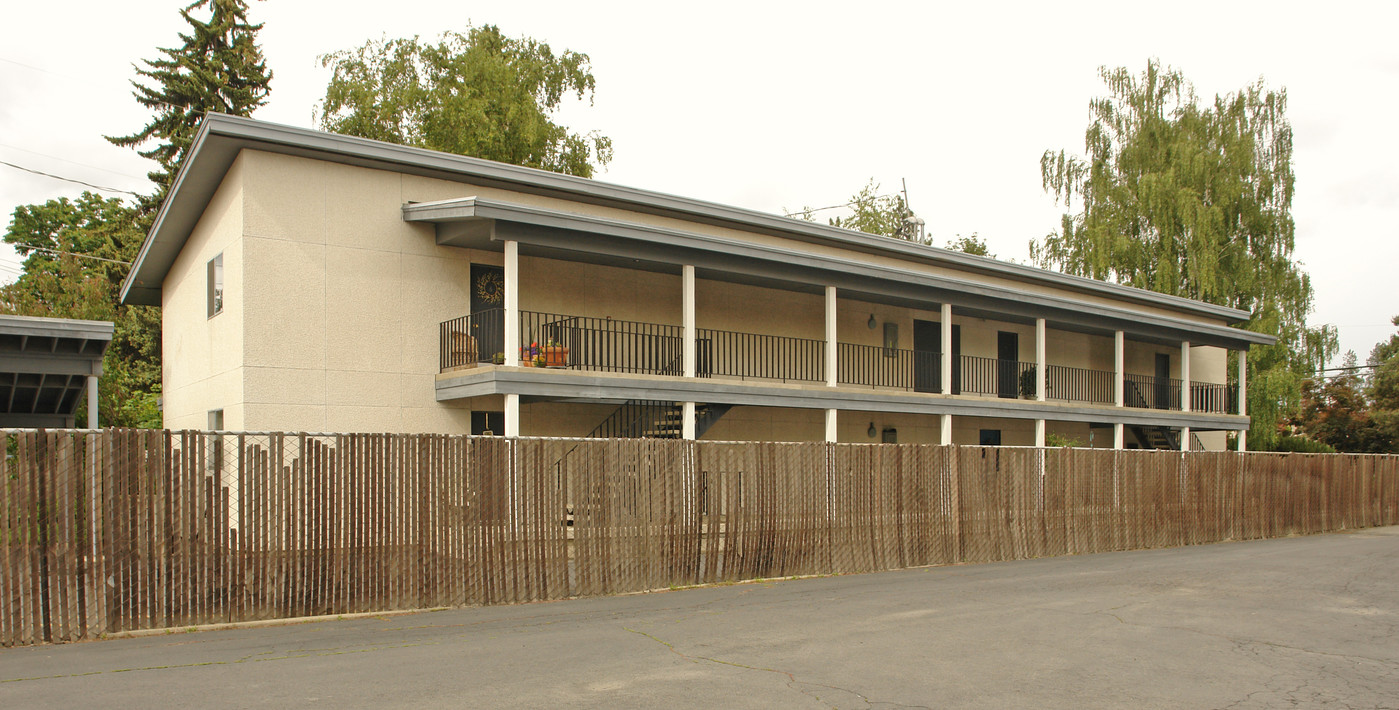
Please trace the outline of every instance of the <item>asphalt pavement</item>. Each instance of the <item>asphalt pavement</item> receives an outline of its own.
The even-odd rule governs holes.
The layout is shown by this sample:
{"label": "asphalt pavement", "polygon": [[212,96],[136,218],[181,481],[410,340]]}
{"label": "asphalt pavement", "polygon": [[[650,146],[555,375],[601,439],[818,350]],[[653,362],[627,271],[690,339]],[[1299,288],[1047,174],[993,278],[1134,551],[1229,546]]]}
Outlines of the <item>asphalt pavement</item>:
{"label": "asphalt pavement", "polygon": [[0,650],[0,708],[59,707],[493,707],[838,708],[895,707],[1176,708],[1399,707],[1399,527],[1324,535],[1168,549],[754,583],[603,598],[135,638]]}

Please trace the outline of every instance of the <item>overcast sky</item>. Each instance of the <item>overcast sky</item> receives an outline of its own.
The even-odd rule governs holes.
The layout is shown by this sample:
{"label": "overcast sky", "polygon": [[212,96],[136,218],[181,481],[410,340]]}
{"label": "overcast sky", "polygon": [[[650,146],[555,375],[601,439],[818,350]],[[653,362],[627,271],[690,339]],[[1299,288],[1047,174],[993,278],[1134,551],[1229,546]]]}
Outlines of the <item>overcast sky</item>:
{"label": "overcast sky", "polygon": [[[1047,149],[1082,151],[1090,98],[1105,92],[1096,72],[1101,64],[1141,70],[1150,56],[1181,69],[1203,96],[1232,91],[1262,77],[1270,87],[1286,87],[1295,138],[1297,255],[1317,290],[1313,322],[1337,325],[1343,347],[1365,357],[1399,311],[1399,132],[1394,129],[1399,87],[1399,4],[1172,2],[1129,9],[1129,3],[757,3],[494,2],[407,0],[373,4],[303,0],[252,2],[252,19],[266,23],[259,37],[274,75],[270,101],[255,118],[308,127],[328,77],[315,56],[360,45],[369,38],[433,35],[474,22],[589,54],[598,83],[595,104],[568,106],[563,121],[576,130],[598,130],[615,140],[615,158],[600,180],[773,212],[842,203],[871,177],[892,192],[906,178],[911,204],[938,243],[976,232],[1000,258],[1028,260],[1028,242],[1055,228],[1061,211],[1041,189],[1038,157]],[[148,117],[130,97],[131,64],[179,42],[181,0],[84,1],[9,3],[0,12],[0,161],[113,188],[145,193],[148,162],[100,137],[134,132]],[[7,219],[15,206],[80,194],[82,187],[0,165],[0,209]],[[19,263],[7,246],[0,255],[0,279],[13,280]]]}

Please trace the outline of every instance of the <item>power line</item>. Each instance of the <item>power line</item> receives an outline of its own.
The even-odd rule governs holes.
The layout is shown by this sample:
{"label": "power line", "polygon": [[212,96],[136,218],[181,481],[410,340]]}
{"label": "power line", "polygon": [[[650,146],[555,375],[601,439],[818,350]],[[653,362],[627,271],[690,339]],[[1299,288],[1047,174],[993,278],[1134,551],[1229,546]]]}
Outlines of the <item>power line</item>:
{"label": "power line", "polygon": [[128,194],[138,198],[143,197],[139,194],[132,191],[98,185],[75,179],[52,174],[0,160],[0,164],[23,171],[54,179],[78,184],[98,190]]}
{"label": "power line", "polygon": [[64,255],[95,260],[127,266],[131,266],[133,262],[128,262],[85,254],[24,245],[13,245],[17,252],[21,249],[62,256]]}
{"label": "power line", "polygon": [[898,196],[894,194],[887,194],[873,196],[867,199],[855,200],[842,204],[824,207],[806,209],[784,214],[785,217],[793,217],[797,215],[807,215],[816,212],[852,206],[865,202]]}
{"label": "power line", "polygon": [[139,177],[97,166],[70,160],[60,157],[27,149],[12,145],[0,143],[0,147],[7,148],[36,155],[71,164],[109,173],[113,175],[135,179],[146,179]]}

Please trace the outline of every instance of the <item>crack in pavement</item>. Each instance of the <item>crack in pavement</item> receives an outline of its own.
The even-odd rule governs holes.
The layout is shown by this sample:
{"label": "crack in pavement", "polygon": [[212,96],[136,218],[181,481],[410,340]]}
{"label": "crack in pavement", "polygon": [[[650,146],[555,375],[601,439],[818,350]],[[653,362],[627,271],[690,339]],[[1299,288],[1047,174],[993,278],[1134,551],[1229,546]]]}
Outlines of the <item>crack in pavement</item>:
{"label": "crack in pavement", "polygon": [[690,663],[706,662],[743,669],[771,673],[786,677],[788,687],[829,707],[835,709],[839,707],[824,700],[819,696],[798,686],[809,686],[815,688],[824,688],[849,694],[858,698],[869,707],[886,706],[901,708],[920,708],[924,710],[932,710],[926,706],[902,704],[890,701],[882,701],[872,700],[859,692],[838,686],[798,680],[792,672],[783,670],[750,665],[706,656],[690,655],[679,650],[672,644],[647,632],[623,626],[623,630],[649,639],[666,647],[669,651]]}

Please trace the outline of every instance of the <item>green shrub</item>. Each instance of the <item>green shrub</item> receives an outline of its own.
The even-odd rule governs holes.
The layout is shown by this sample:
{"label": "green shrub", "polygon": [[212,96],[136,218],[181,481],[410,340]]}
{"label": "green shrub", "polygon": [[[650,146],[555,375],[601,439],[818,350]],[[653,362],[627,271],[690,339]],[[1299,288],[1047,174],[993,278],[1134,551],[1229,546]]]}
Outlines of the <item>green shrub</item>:
{"label": "green shrub", "polygon": [[1271,450],[1281,452],[1312,453],[1337,453],[1335,449],[1329,445],[1299,436],[1291,436],[1285,435],[1279,437]]}

